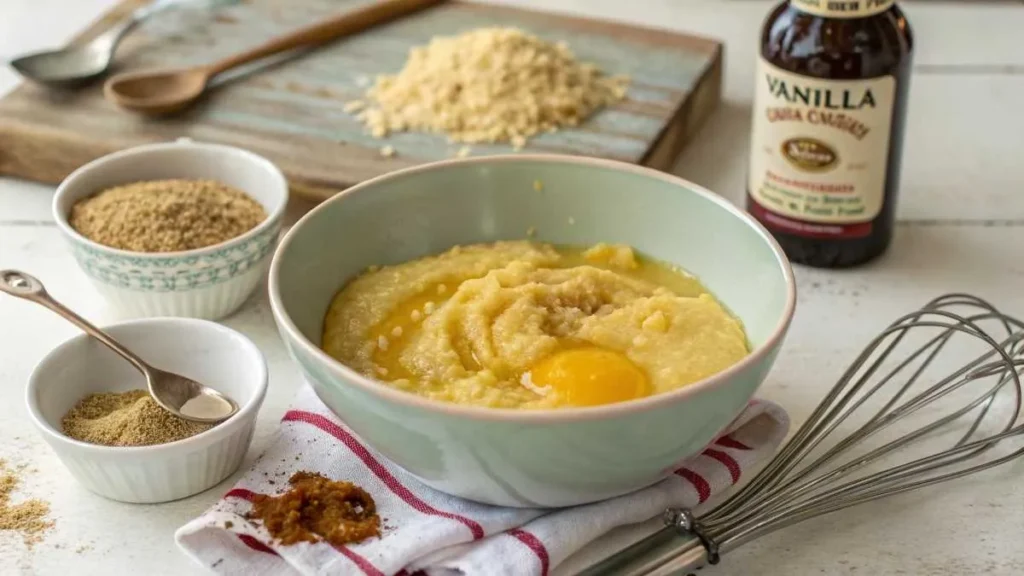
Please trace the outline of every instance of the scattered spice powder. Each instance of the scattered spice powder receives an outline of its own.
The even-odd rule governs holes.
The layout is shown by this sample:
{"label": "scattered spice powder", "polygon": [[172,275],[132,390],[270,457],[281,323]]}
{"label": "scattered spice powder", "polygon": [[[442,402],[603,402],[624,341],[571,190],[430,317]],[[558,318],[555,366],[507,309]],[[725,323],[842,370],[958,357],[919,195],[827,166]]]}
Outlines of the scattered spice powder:
{"label": "scattered spice powder", "polygon": [[103,245],[119,249],[147,253],[193,250],[221,243],[246,233],[266,219],[267,215],[264,207],[241,191],[216,181],[202,180],[169,179],[137,182],[107,189],[79,201],[72,207],[69,222],[74,229],[87,238]]}
{"label": "scattered spice powder", "polygon": [[135,389],[127,392],[91,394],[77,403],[62,419],[63,433],[74,439],[100,445],[125,447],[153,445],[167,443],[190,437],[210,429],[214,425],[192,422],[179,418],[158,405],[145,389]]}
{"label": "scattered spice powder", "polygon": [[0,459],[0,532],[12,531],[20,534],[26,546],[30,547],[41,541],[46,532],[54,525],[53,521],[47,519],[50,509],[48,502],[37,499],[29,499],[17,504],[11,504],[12,494],[17,488],[21,480],[18,474],[24,467],[11,469],[4,460]]}
{"label": "scattered spice powder", "polygon": [[377,514],[374,500],[365,490],[349,482],[335,481],[314,472],[298,471],[289,478],[292,489],[278,496],[257,495],[248,518],[260,520],[272,536],[284,545],[325,540],[335,546],[355,543],[380,534],[381,519]]}
{"label": "scattered spice powder", "polygon": [[[628,77],[604,75],[595,64],[578,61],[565,42],[552,43],[513,27],[482,27],[454,36],[436,36],[426,45],[412,48],[403,69],[393,76],[379,76],[360,104],[366,107],[358,115],[373,136],[380,138],[391,132],[417,130],[446,134],[451,142],[472,143],[508,142],[520,150],[529,138],[541,132],[554,132],[560,127],[578,125],[598,109],[624,99],[629,82]],[[457,156],[468,156],[468,148],[463,148]]]}

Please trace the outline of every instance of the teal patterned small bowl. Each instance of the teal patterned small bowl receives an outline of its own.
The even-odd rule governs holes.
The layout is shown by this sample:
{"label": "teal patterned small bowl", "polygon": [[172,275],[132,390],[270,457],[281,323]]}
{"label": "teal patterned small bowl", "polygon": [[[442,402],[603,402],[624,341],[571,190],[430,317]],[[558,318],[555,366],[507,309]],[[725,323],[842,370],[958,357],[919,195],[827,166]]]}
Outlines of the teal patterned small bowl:
{"label": "teal patterned small bowl", "polygon": [[[176,142],[140,146],[102,157],[81,167],[66,178],[58,188],[53,203],[54,218],[67,240],[77,262],[107,302],[120,312],[132,317],[172,316],[219,319],[236,310],[252,293],[264,276],[277,240],[288,199],[288,187],[285,177],[271,162],[253,153],[234,147],[180,140]],[[269,217],[257,227],[243,235],[220,244],[201,249],[166,253],[138,253],[103,246],[84,237],[70,226],[68,219],[72,206],[79,200],[109,187],[138,181],[170,178],[213,179],[242,190],[264,206]]]}
{"label": "teal patterned small bowl", "polygon": [[[286,234],[276,252],[270,270],[270,304],[287,348],[323,402],[372,447],[434,489],[469,499],[503,506],[546,507],[575,505],[625,494],[664,479],[686,458],[700,451],[743,410],[769,371],[787,331],[795,307],[795,285],[789,262],[771,236],[749,216],[723,199],[677,177],[628,164],[588,158],[523,154],[445,161],[398,171],[354,186],[313,209]],[[333,360],[320,349],[323,317],[334,294],[349,279],[371,265],[389,265],[440,252],[455,245],[524,237],[534,228],[538,240],[563,244],[626,243],[659,260],[675,263],[697,276],[744,324],[754,351],[745,359],[713,377],[672,392],[616,404],[584,408],[530,411],[468,407],[433,401],[382,385]]]}

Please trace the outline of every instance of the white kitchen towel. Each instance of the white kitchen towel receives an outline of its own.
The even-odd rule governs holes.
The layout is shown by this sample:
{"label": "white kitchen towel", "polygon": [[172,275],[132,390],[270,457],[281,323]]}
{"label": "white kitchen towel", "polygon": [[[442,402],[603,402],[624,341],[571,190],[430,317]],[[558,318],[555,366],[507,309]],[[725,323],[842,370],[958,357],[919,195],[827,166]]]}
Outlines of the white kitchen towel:
{"label": "white kitchen towel", "polygon": [[[546,575],[588,544],[603,535],[601,546],[606,552],[624,546],[640,536],[636,530],[616,529],[646,522],[671,506],[697,508],[741,479],[772,455],[787,433],[789,421],[783,408],[763,400],[754,400],[716,441],[662,482],[633,493],[602,502],[554,511],[488,506],[443,494],[424,485],[366,445],[327,409],[307,384],[282,420],[280,435],[233,489],[205,513],[179,529],[174,537],[187,554],[216,573],[226,575],[336,575],[397,576],[456,574],[468,576]],[[324,543],[278,546],[263,527],[244,518],[254,494],[276,494],[287,490],[290,474],[302,470],[317,472],[333,479],[351,481],[371,493],[383,522],[382,537],[339,548]],[[570,563],[579,564],[579,554]]]}

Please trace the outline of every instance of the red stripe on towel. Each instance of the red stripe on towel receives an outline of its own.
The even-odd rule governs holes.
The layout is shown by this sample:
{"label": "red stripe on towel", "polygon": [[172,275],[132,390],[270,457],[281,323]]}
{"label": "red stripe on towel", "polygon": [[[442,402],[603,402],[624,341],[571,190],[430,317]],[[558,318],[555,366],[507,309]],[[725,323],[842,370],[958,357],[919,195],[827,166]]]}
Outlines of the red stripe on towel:
{"label": "red stripe on towel", "polygon": [[703,503],[711,496],[711,487],[707,480],[701,475],[686,468],[681,468],[675,471],[675,474],[685,479],[692,484],[698,494],[698,503]]}
{"label": "red stripe on towel", "polygon": [[386,576],[385,574],[374,566],[366,559],[344,546],[331,546],[336,550],[345,556],[368,576]]}
{"label": "red stripe on towel", "polygon": [[708,448],[702,453],[705,455],[716,460],[724,465],[728,470],[734,484],[738,482],[741,476],[741,470],[739,464],[733,457],[726,453],[715,449]]}
{"label": "red stripe on towel", "polygon": [[[278,556],[277,552],[249,534],[239,534],[237,535],[241,542],[251,549],[256,551]],[[239,498],[250,502],[254,499],[255,493],[247,489],[235,488],[225,494],[223,498]]]}
{"label": "red stripe on towel", "polygon": [[272,549],[250,535],[244,534],[237,534],[240,541],[252,550],[277,556],[279,555]]}
{"label": "red stripe on towel", "polygon": [[730,448],[747,451],[752,450],[752,448],[741,442],[729,436],[724,436],[720,438],[714,443],[727,448]]}
{"label": "red stripe on towel", "polygon": [[439,510],[429,505],[414,494],[396,478],[353,436],[343,428],[323,416],[311,412],[292,410],[286,413],[281,420],[303,422],[318,428],[336,438],[344,444],[394,493],[413,508],[422,513],[458,521],[470,529],[474,540],[478,540],[484,537],[484,529],[479,523],[464,516]]}
{"label": "red stripe on towel", "polygon": [[537,556],[541,566],[541,576],[547,576],[549,571],[550,560],[548,552],[542,542],[534,535],[521,529],[515,528],[507,531],[507,534],[517,539],[529,548]]}
{"label": "red stripe on towel", "polygon": [[249,490],[241,488],[234,488],[225,494],[223,498],[237,498],[252,502],[256,495],[257,494]]}

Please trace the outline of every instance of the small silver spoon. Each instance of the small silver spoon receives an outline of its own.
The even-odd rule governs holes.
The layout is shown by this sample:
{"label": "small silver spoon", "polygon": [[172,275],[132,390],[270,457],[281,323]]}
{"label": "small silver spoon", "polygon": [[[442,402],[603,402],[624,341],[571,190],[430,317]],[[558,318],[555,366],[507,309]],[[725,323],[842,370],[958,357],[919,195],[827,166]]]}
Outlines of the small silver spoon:
{"label": "small silver spoon", "polygon": [[239,0],[157,0],[152,3],[137,9],[124,21],[115,25],[87,43],[80,45],[73,45],[61,49],[38,52],[21,56],[9,62],[11,67],[24,77],[41,84],[61,88],[70,88],[82,85],[104,74],[110,68],[115,50],[123,38],[138,25],[151,16],[168,9],[193,5],[210,8],[222,4],[232,4]]}
{"label": "small silver spoon", "polygon": [[124,358],[145,376],[150,394],[158,404],[176,416],[191,421],[213,424],[224,420],[238,411],[238,405],[229,398],[210,388],[183,376],[161,370],[151,366],[110,336],[51,297],[39,280],[25,273],[13,270],[0,270],[0,291],[42,305],[68,320]]}

